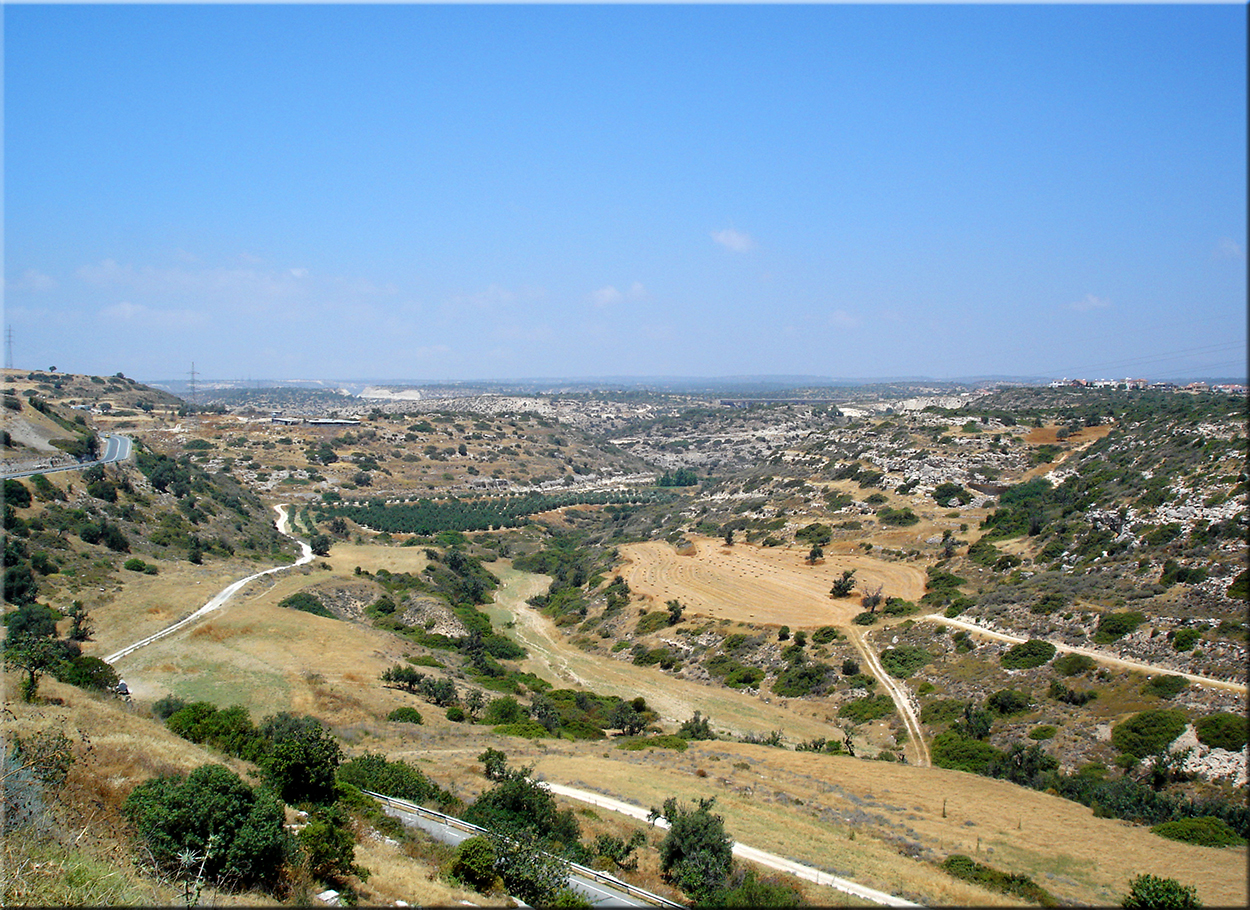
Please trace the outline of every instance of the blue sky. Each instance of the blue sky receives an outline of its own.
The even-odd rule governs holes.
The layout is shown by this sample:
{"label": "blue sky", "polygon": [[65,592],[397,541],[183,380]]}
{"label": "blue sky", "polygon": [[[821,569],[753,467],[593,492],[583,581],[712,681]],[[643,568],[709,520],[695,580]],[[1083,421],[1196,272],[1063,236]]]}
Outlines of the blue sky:
{"label": "blue sky", "polygon": [[4,6],[4,15],[5,316],[16,365],[174,380],[195,366],[202,378],[477,378],[805,374],[840,377],[1021,375],[1111,377],[1245,376],[1246,368],[1246,6],[572,6]]}

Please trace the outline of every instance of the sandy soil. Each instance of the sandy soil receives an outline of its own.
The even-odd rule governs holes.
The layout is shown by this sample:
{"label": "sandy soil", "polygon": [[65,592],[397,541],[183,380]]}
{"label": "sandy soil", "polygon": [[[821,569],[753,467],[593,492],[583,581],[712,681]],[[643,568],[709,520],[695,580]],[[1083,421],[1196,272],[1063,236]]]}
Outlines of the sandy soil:
{"label": "sandy soil", "polygon": [[848,626],[852,617],[863,610],[858,596],[835,600],[829,596],[830,587],[846,568],[856,570],[857,592],[880,585],[886,597],[896,596],[915,601],[924,593],[925,573],[914,565],[885,561],[834,544],[825,548],[826,558],[812,567],[805,562],[806,551],[782,547],[767,548],[741,542],[729,547],[715,538],[695,538],[693,554],[681,555],[665,542],[646,542],[620,547],[624,564],[619,570],[633,593],[658,607],[671,598],[687,605],[687,615],[701,615],[747,623],[816,627],[823,625]]}

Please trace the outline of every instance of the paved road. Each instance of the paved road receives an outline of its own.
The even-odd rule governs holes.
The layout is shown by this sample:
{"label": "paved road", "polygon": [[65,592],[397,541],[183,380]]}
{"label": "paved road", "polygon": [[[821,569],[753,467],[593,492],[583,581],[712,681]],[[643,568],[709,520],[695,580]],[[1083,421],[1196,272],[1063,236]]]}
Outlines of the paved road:
{"label": "paved road", "polygon": [[[416,807],[398,800],[388,799],[383,804],[384,811],[411,827],[419,827],[441,842],[454,846],[471,837],[479,835],[482,831],[462,822],[452,823],[415,811]],[[649,907],[654,905],[632,896],[605,883],[574,872],[569,875],[568,884],[571,889],[583,895],[595,907]]]}
{"label": "paved road", "polygon": [[[878,904],[895,907],[919,907],[923,906],[895,896],[761,850],[735,842],[732,849],[735,855],[767,867],[779,870],[803,879],[815,882]],[[595,806],[642,820],[649,820],[648,810],[593,792],[543,781],[543,786],[555,794],[589,803]],[[661,817],[654,820],[656,827],[667,828],[668,823]]]}
{"label": "paved road", "polygon": [[2,476],[6,478],[16,478],[73,470],[81,470],[94,466],[125,461],[131,457],[133,446],[131,438],[118,434],[99,434],[105,445],[104,452],[99,460],[87,462],[77,462],[29,470],[3,471]]}

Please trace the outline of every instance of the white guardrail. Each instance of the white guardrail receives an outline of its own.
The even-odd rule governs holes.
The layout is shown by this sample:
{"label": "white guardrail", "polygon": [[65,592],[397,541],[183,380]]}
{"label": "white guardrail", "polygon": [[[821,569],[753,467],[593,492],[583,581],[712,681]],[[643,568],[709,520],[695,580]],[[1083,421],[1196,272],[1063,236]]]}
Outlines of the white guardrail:
{"label": "white guardrail", "polygon": [[[637,887],[610,874],[595,870],[555,856],[570,869],[586,877],[618,889],[630,895],[662,907],[684,909],[684,905]],[[474,834],[488,835],[492,833],[481,827],[427,808],[414,803],[371,791],[363,790],[365,794],[400,809],[424,816],[455,828]]]}

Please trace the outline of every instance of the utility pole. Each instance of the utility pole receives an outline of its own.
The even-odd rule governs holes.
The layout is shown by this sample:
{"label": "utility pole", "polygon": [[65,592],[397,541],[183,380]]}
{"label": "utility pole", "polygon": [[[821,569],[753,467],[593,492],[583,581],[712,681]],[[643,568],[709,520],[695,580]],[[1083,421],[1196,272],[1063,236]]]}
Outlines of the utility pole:
{"label": "utility pole", "polygon": [[6,328],[6,346],[5,369],[14,369],[13,356],[13,328],[10,326]]}
{"label": "utility pole", "polygon": [[199,375],[196,370],[194,361],[192,361],[189,373],[190,378],[189,383],[189,395],[193,407],[197,402],[196,377]]}

